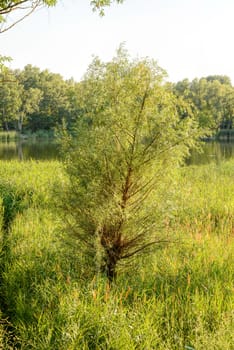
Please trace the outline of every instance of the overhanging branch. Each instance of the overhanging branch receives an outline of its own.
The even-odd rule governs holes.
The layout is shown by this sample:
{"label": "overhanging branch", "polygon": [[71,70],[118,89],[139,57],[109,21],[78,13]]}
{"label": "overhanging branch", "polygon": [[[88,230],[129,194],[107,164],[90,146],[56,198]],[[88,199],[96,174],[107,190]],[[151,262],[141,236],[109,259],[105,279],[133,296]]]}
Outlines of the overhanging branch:
{"label": "overhanging branch", "polygon": [[[17,20],[16,20],[11,24],[4,28],[3,27],[4,23],[3,22],[2,27],[0,30],[0,34],[5,32],[12,28],[17,24],[19,23],[32,14],[35,10],[41,6],[42,6],[43,2],[40,0],[37,1],[32,3],[32,6],[21,8],[18,7],[19,3],[18,3],[10,9],[9,8],[7,13],[6,11],[5,14],[12,12],[14,10],[25,10],[29,9],[29,11]],[[27,2],[28,0],[24,1],[23,0],[20,4]],[[0,15],[4,13],[0,9]]]}

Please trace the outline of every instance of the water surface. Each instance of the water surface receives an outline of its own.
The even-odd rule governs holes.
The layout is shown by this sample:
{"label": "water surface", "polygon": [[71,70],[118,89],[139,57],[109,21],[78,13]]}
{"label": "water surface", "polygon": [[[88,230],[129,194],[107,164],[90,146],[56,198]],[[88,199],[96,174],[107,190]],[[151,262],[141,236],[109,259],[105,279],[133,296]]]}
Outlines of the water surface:
{"label": "water surface", "polygon": [[20,141],[0,142],[0,159],[5,160],[17,159],[22,160],[28,160],[32,159],[37,160],[50,160],[59,158],[59,150],[58,145],[54,142],[47,140],[18,140]]}
{"label": "water surface", "polygon": [[[54,142],[49,140],[19,140],[21,141],[0,142],[0,159],[8,160],[12,159],[27,160],[31,159],[38,160],[46,160],[59,159],[59,149],[58,145]],[[191,153],[191,157],[187,160],[186,164],[204,164],[212,162],[218,163],[222,161],[227,159],[234,158],[234,142],[208,142],[203,144],[203,152],[201,153],[194,151]]]}
{"label": "water surface", "polygon": [[202,152],[194,151],[191,152],[191,157],[187,160],[187,164],[197,164],[197,165],[201,164],[205,164],[213,162],[218,163],[222,162],[222,161],[234,158],[234,142],[204,142],[202,145]]}

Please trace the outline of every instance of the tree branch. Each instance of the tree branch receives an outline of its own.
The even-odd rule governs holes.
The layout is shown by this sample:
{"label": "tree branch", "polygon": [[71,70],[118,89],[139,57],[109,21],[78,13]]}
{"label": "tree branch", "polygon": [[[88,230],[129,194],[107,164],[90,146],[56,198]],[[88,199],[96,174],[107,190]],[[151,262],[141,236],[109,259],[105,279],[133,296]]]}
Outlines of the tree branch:
{"label": "tree branch", "polygon": [[[17,9],[19,5],[21,5],[25,3],[29,2],[29,0],[24,0],[17,2],[18,3],[14,2],[12,3],[7,6],[0,9],[0,15],[4,15],[9,13],[15,9]],[[28,6],[28,8],[30,7],[32,6]]]}
{"label": "tree branch", "polygon": [[0,29],[0,34],[5,32],[14,27],[14,26],[22,21],[33,13],[38,7],[42,5],[42,1],[40,0],[38,0],[35,4],[31,9],[29,12],[28,12],[23,16],[7,27],[3,28],[5,29]]}
{"label": "tree branch", "polygon": [[153,245],[157,244],[161,244],[164,243],[164,244],[168,243],[172,243],[172,241],[170,240],[155,240],[157,241],[152,241],[140,247],[134,251],[122,256],[121,255],[121,259],[126,259],[133,256],[138,253]]}

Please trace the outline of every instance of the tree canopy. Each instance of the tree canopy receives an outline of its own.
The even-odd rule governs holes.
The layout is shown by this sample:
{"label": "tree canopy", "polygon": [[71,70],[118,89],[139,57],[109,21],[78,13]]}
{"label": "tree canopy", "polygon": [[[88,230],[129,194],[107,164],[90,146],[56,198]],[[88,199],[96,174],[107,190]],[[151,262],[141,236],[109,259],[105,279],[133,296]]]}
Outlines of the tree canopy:
{"label": "tree canopy", "polygon": [[234,116],[234,90],[231,84],[230,78],[226,76],[213,75],[199,79],[195,79],[191,82],[186,79],[174,85],[174,90],[175,94],[183,97],[188,102],[189,102],[197,116],[199,123],[202,127],[212,129],[210,130],[216,131],[220,128],[231,128]]}

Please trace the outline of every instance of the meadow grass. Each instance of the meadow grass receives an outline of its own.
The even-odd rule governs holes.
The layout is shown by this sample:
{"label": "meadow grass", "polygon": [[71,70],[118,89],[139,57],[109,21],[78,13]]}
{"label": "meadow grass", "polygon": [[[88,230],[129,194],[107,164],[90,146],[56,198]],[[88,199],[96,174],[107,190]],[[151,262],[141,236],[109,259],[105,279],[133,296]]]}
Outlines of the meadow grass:
{"label": "meadow grass", "polygon": [[74,350],[87,349],[131,350],[136,349],[183,350],[233,350],[234,338],[233,316],[234,310],[233,286],[234,274],[234,241],[234,184],[233,180],[234,162],[230,161],[219,165],[212,164],[204,166],[181,168],[174,175],[174,186],[170,191],[170,213],[163,218],[164,225],[161,229],[166,234],[174,237],[174,242],[148,255],[139,256],[132,261],[130,266],[119,266],[120,272],[117,282],[111,288],[102,276],[93,275],[85,261],[78,242],[67,236],[62,227],[60,219],[54,207],[54,189],[66,187],[66,179],[60,162],[0,162],[0,182],[1,210],[3,223],[6,208],[15,210],[14,215],[10,218],[7,235],[5,231],[1,235],[0,277],[1,309],[2,313],[0,325],[0,349]]}

